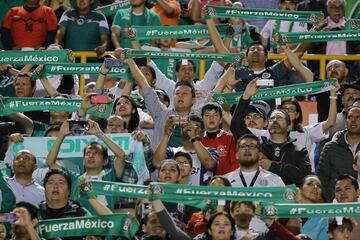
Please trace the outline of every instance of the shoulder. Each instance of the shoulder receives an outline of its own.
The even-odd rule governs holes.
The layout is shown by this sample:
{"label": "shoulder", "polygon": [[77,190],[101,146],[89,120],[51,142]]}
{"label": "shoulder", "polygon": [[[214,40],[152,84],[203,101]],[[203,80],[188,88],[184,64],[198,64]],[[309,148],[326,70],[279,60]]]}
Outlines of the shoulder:
{"label": "shoulder", "polygon": [[98,11],[94,11],[94,10],[90,12],[90,17],[97,20],[102,20],[106,19],[105,15],[102,13]]}
{"label": "shoulder", "polygon": [[261,178],[267,180],[271,182],[267,182],[267,186],[283,186],[285,185],[282,180],[280,176],[271,172],[261,168],[260,170],[261,174]]}

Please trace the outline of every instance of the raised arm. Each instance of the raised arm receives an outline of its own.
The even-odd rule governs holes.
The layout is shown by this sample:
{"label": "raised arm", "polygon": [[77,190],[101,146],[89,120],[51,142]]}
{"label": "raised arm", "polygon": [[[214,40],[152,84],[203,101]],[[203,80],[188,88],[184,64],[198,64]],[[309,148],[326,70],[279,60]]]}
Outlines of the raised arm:
{"label": "raised arm", "polygon": [[148,87],[149,88],[150,86],[147,81],[146,78],[138,67],[135,62],[132,58],[128,58],[130,59],[126,59],[124,62],[128,64],[130,71],[133,77],[140,88],[144,88]]}
{"label": "raised arm", "polygon": [[42,84],[44,88],[51,98],[53,98],[59,94],[58,92],[49,81],[45,75],[43,74],[42,74],[44,67],[44,65],[39,65],[35,70],[35,71],[39,76],[40,74],[40,81]]}
{"label": "raised arm", "polygon": [[337,96],[336,94],[340,87],[339,83],[337,81],[336,84],[335,88],[330,91],[330,101],[329,112],[328,117],[326,121],[322,122],[322,127],[323,133],[327,133],[329,129],[335,125],[336,124],[337,106]]}
{"label": "raised arm", "polygon": [[58,169],[62,167],[57,163],[57,157],[62,143],[66,136],[70,134],[71,133],[69,127],[69,120],[67,120],[61,125],[60,130],[58,136],[55,141],[50,150],[48,154],[45,162],[49,169]]}
{"label": "raised arm", "polygon": [[94,135],[103,141],[115,155],[114,164],[116,175],[119,179],[122,175],[124,170],[125,162],[125,153],[123,149],[119,146],[101,130],[97,122],[88,119],[88,122],[89,128],[86,132]]}
{"label": "raised arm", "polygon": [[90,204],[95,210],[98,215],[111,215],[113,214],[111,210],[102,204],[97,198],[98,197],[88,197],[88,201]]}
{"label": "raised arm", "polygon": [[208,28],[209,33],[211,41],[212,41],[216,51],[219,53],[230,53],[223,42],[217,29],[215,23],[213,19],[207,19],[206,21]]}
{"label": "raised arm", "polygon": [[153,158],[152,160],[152,164],[155,168],[159,168],[160,166],[160,162],[166,158],[166,152],[169,140],[173,131],[175,127],[175,116],[170,116],[166,121],[165,123],[164,132],[156,149],[154,152]]}
{"label": "raised arm", "polygon": [[312,71],[301,63],[301,62],[297,55],[287,46],[283,47],[282,47],[287,57],[287,58],[284,63],[287,68],[290,69],[293,67],[298,71],[306,83],[307,82],[312,82],[314,77],[314,75]]}

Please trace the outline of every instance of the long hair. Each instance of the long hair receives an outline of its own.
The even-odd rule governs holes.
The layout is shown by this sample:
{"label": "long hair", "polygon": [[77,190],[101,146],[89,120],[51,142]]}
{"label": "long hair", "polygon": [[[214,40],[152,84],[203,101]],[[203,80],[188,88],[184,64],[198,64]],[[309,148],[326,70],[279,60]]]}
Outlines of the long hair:
{"label": "long hair", "polygon": [[287,103],[293,104],[296,108],[296,112],[298,113],[298,117],[294,119],[293,124],[293,130],[300,132],[304,132],[303,129],[303,117],[302,110],[300,105],[296,99],[288,99],[281,102],[281,108]]}
{"label": "long hair", "polygon": [[218,212],[214,214],[210,217],[210,218],[206,227],[205,236],[206,238],[204,239],[208,240],[212,240],[212,236],[209,233],[210,228],[216,217],[220,216],[224,216],[229,219],[233,233],[230,238],[230,240],[234,240],[235,238],[235,233],[236,231],[235,226],[235,222],[233,218],[228,213],[224,212]]}
{"label": "long hair", "polygon": [[121,96],[115,100],[113,108],[113,114],[115,114],[116,108],[116,106],[120,98],[125,98],[129,100],[134,110],[134,113],[132,113],[131,117],[127,126],[128,127],[127,129],[129,133],[131,133],[138,128],[140,120],[140,117],[138,111],[136,102],[129,96],[125,95],[123,95]]}

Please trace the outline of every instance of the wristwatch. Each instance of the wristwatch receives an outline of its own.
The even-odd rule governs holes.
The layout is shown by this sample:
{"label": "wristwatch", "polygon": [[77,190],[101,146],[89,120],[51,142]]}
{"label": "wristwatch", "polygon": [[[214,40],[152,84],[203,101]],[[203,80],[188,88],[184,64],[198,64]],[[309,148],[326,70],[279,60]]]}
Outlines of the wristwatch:
{"label": "wristwatch", "polygon": [[191,138],[191,142],[193,143],[197,141],[200,141],[200,137],[198,136],[194,136],[196,137]]}

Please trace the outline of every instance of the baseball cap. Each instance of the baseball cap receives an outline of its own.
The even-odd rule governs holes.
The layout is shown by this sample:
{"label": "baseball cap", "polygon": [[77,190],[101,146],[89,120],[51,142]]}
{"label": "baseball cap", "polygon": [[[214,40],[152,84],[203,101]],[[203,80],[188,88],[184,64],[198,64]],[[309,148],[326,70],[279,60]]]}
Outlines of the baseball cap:
{"label": "baseball cap", "polygon": [[258,113],[265,119],[267,119],[267,117],[271,109],[269,105],[269,104],[264,101],[260,100],[256,100],[258,101],[252,101],[248,107],[247,113],[246,114],[254,112]]}

